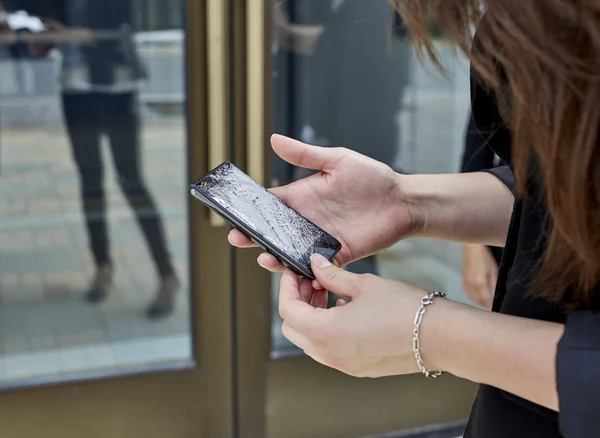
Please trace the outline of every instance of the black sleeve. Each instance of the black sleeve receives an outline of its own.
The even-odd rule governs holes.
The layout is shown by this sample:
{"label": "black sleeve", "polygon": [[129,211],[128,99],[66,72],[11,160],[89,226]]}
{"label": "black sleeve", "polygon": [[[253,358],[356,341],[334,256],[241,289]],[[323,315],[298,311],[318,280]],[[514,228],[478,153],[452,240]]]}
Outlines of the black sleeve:
{"label": "black sleeve", "polygon": [[573,313],[568,317],[563,337],[559,343],[557,352],[556,365],[557,385],[560,411],[559,418],[561,430],[566,438],[591,438],[600,436],[600,417],[598,410],[600,403],[600,312],[580,311]]}
{"label": "black sleeve", "polygon": [[476,127],[475,120],[472,112],[470,112],[469,121],[465,138],[465,146],[462,161],[461,172],[476,172],[494,167],[494,159],[495,155],[491,148],[488,146],[485,140]]}
{"label": "black sleeve", "polygon": [[507,165],[503,165],[492,169],[486,169],[482,171],[489,173],[495,176],[505,184],[511,191],[516,198],[516,186],[515,182],[514,175],[511,168]]}
{"label": "black sleeve", "polygon": [[[502,162],[510,166],[512,165],[511,148],[512,138],[511,131],[504,121],[498,107],[496,95],[486,84],[472,64],[470,70],[470,86],[471,108],[474,126],[480,137],[480,141],[487,145],[495,154],[499,156]],[[477,29],[473,40],[472,49],[474,53],[484,50],[479,37],[482,31],[485,32],[485,26],[486,20],[484,15]],[[510,89],[504,71],[499,63],[497,63],[498,75],[503,81],[507,91]]]}

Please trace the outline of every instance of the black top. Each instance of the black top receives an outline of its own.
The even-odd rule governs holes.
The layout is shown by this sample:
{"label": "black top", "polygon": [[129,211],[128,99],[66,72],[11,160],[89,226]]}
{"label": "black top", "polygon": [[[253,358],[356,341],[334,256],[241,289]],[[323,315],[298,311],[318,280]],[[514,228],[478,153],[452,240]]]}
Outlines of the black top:
{"label": "black top", "polygon": [[[567,324],[565,334],[559,345],[557,355],[557,385],[560,403],[560,416],[556,413],[493,387],[482,385],[477,396],[465,434],[465,438],[556,438],[560,437],[577,438],[600,437],[600,416],[596,412],[600,402],[600,314],[593,309],[568,313],[562,304],[550,302],[528,295],[528,289],[543,257],[547,242],[543,227],[548,214],[541,192],[542,187],[539,169],[534,159],[528,182],[528,190],[523,199],[516,202],[494,300],[493,311],[518,316]],[[471,93],[473,114],[478,131],[490,147],[508,165],[489,170],[514,192],[514,178],[511,170],[510,133],[503,124],[494,98],[483,89],[471,73]]]}
{"label": "black top", "polygon": [[[461,168],[461,172],[476,172],[493,168],[502,164],[496,162],[496,155],[492,149],[487,146],[485,141],[478,131],[475,122],[472,112],[469,115],[469,120],[465,140],[465,146],[462,159]],[[500,264],[503,252],[502,248],[494,247],[490,246],[489,249],[497,264]]]}
{"label": "black top", "polygon": [[469,120],[465,140],[465,145],[461,167],[461,172],[474,172],[497,167],[495,161],[496,154],[494,152],[486,143],[485,139],[480,134],[477,128],[472,112],[469,114]]}
{"label": "black top", "polygon": [[[63,72],[71,68],[86,67],[89,77],[85,81],[89,82],[87,89],[93,86],[108,87],[119,84],[120,79],[116,73],[117,68],[126,68],[131,78],[127,81],[134,81],[145,78],[146,72],[137,52],[132,33],[132,9],[130,1],[122,0],[13,0],[10,4],[12,8],[25,10],[31,15],[53,19],[69,27],[84,28],[94,32],[99,31],[115,33],[111,38],[104,38],[96,39],[93,44],[59,44],[63,57]],[[62,88],[70,88],[64,84]]]}

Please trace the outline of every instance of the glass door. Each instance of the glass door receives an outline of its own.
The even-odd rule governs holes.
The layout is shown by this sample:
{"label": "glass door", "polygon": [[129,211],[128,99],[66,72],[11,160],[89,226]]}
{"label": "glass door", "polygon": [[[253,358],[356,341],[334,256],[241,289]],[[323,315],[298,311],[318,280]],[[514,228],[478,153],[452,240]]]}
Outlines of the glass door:
{"label": "glass door", "polygon": [[226,1],[166,0],[0,0],[0,413],[0,427],[6,437],[228,437],[235,435],[231,305],[232,261],[226,239],[227,229],[189,197],[188,183],[208,171],[215,161],[230,158],[228,138],[230,82],[227,64],[229,17]]}
{"label": "glass door", "polygon": [[[386,0],[276,0],[248,1],[246,14],[247,48],[247,163],[251,176],[267,185],[285,184],[308,175],[305,170],[289,166],[273,155],[268,145],[268,136],[273,132],[286,134],[312,144],[347,147],[386,163],[400,173],[437,173],[458,171],[469,107],[468,84],[468,65],[440,40],[437,45],[448,74],[445,78],[435,72],[434,65],[419,65],[398,17],[392,14]],[[256,253],[241,251],[237,256],[236,313],[241,436],[294,437],[363,437],[399,431],[421,430],[445,430],[441,437],[459,436],[475,394],[475,385],[449,376],[431,382],[419,375],[373,380],[355,379],[324,367],[307,358],[283,338],[277,308],[278,276],[271,276],[256,266]],[[409,240],[398,244],[382,253],[350,265],[348,269],[358,273],[372,273],[414,284],[430,290],[444,290],[453,300],[467,300],[461,285],[460,247],[453,244],[423,240]]]}

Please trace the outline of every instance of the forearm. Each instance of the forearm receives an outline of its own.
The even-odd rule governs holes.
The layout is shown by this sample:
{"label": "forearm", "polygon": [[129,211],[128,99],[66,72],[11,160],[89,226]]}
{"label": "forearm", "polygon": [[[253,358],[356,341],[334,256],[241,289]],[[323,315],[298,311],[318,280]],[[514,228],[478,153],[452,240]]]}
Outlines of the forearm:
{"label": "forearm", "polygon": [[441,369],[462,378],[495,387],[558,412],[558,398],[556,382],[556,355],[558,343],[564,332],[564,326],[559,324],[481,311],[461,304],[440,301],[430,308],[431,312],[424,324],[430,324],[430,331],[422,346],[429,344],[427,350],[436,369]]}
{"label": "forearm", "polygon": [[414,224],[412,237],[422,237],[471,243],[477,243],[495,246],[504,246],[514,204],[514,197],[511,191],[496,177],[487,172],[474,173],[438,175],[400,175],[401,183],[410,209],[412,220]]}

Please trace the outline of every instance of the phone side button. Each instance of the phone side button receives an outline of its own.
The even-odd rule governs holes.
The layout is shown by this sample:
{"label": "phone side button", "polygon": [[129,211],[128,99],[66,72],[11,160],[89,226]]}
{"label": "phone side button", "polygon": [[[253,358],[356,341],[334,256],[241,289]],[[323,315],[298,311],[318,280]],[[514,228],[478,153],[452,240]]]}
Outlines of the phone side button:
{"label": "phone side button", "polygon": [[269,252],[268,251],[261,243],[257,242],[254,238],[250,238],[254,244],[255,244],[259,247],[264,251],[265,251]]}
{"label": "phone side button", "polygon": [[289,269],[294,272],[294,273],[298,275],[302,275],[303,277],[303,274],[299,272],[296,268],[287,262],[283,260],[280,260],[283,265],[288,269]]}
{"label": "phone side button", "polygon": [[280,262],[286,266],[286,267],[290,267],[285,263],[287,262],[284,261],[277,255],[269,249],[265,249],[265,251],[272,255],[274,257]]}
{"label": "phone side button", "polygon": [[296,274],[301,276],[305,276],[305,274],[303,274],[300,272],[293,266],[289,263],[284,260],[280,260],[280,261],[286,268],[291,270]]}

